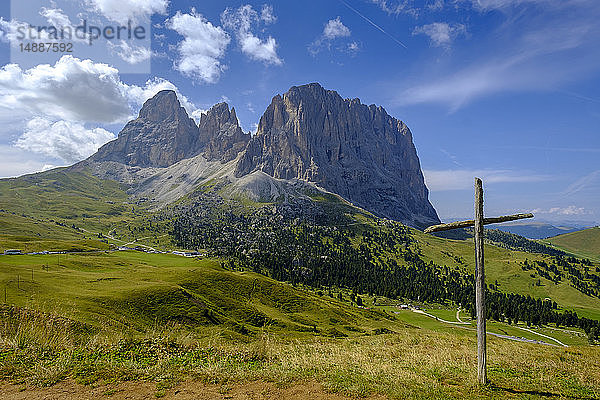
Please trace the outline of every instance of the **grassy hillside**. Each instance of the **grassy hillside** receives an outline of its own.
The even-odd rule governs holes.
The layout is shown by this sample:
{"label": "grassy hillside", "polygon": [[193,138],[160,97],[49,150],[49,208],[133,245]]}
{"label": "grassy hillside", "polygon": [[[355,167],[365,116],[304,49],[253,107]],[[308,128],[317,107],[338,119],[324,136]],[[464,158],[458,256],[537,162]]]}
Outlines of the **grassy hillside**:
{"label": "grassy hillside", "polygon": [[[125,189],[115,182],[99,180],[89,174],[58,169],[53,171],[11,179],[0,180],[0,206],[6,211],[0,211],[0,249],[17,248],[26,251],[51,250],[73,250],[108,249],[108,243],[153,246],[159,249],[172,249],[171,218],[179,218],[170,209],[158,214],[147,213],[144,208],[129,204]],[[545,262],[551,265],[555,260],[549,256],[505,249],[494,246],[486,246],[486,264],[487,281],[500,291],[551,299],[564,308],[570,308],[587,317],[600,319],[600,299],[582,293],[567,279],[552,281],[538,271],[524,268],[524,262]],[[241,249],[240,234],[244,236],[258,226],[266,224],[266,235],[270,234],[268,226],[283,224],[270,210],[260,210],[261,204],[230,201],[224,201],[220,194],[221,186],[202,188],[196,194],[173,206],[174,210],[192,205],[194,210],[201,210],[199,215],[191,214],[179,224],[186,228],[203,218],[213,222],[199,226],[196,236],[211,233],[217,241],[239,246],[228,251],[234,254]],[[315,207],[303,202],[281,210],[283,220],[289,219],[292,223],[297,217],[318,221],[326,219],[334,226],[341,223],[349,233],[349,239],[357,246],[361,245],[358,236],[366,231],[382,229],[377,220],[367,214],[357,213],[351,215],[349,207],[326,198]],[[466,273],[474,273],[473,242],[443,239],[413,230],[411,234],[417,242],[415,249],[426,262],[433,261],[436,265],[458,268]],[[589,238],[600,230],[593,229],[561,236],[557,238],[577,238],[577,244],[586,243],[591,252],[596,242]],[[403,265],[404,260],[393,252],[401,252],[402,245],[385,253]],[[254,251],[251,239],[246,251]],[[595,275],[595,268],[588,272]],[[375,262],[382,254],[376,254]]]}
{"label": "grassy hillside", "polygon": [[[133,380],[153,382],[157,398],[172,393],[178,382],[194,379],[226,386],[264,379],[282,386],[308,379],[322,383],[327,390],[355,396],[364,396],[377,393],[390,398],[463,398],[467,399],[535,397],[600,398],[600,367],[596,362],[600,349],[583,345],[582,339],[570,337],[573,347],[545,346],[489,337],[488,358],[490,386],[478,389],[475,376],[476,346],[473,325],[452,325],[408,310],[398,311],[389,299],[362,296],[367,307],[373,307],[373,300],[382,305],[366,311],[349,302],[350,291],[328,293],[278,282],[255,273],[223,269],[217,260],[131,252],[46,256],[0,256],[0,284],[7,289],[7,305],[0,306],[0,378],[26,385],[47,386],[68,378],[84,384],[102,384]],[[490,331],[539,339],[536,335],[506,324],[490,323]],[[427,311],[447,320],[454,320],[454,309],[431,305]],[[568,331],[562,331],[558,339],[570,338]]]}
{"label": "grassy hillside", "polygon": [[69,226],[74,225],[96,231],[105,230],[113,224],[121,221],[139,218],[144,211],[144,207],[137,204],[130,204],[126,190],[124,186],[114,181],[100,179],[87,172],[74,172],[64,168],[14,178],[0,179],[0,210],[11,212],[31,218],[58,221]]}
{"label": "grassy hillside", "polygon": [[[276,205],[222,199],[218,188],[204,188],[158,213],[150,213],[141,205],[130,204],[125,189],[113,182],[98,180],[89,174],[57,171],[0,181],[0,249],[15,248],[27,251],[52,250],[97,250],[93,253],[5,256],[0,259],[0,343],[0,379],[43,386],[69,378],[85,383],[149,380],[156,383],[158,398],[181,380],[190,378],[219,383],[267,380],[280,385],[314,378],[329,390],[361,396],[378,392],[392,398],[486,398],[539,397],[600,398],[600,368],[595,361],[600,355],[581,329],[489,321],[489,333],[570,345],[569,349],[489,337],[490,387],[478,388],[473,373],[476,364],[474,326],[467,312],[458,312],[465,324],[457,320],[457,305],[447,299],[437,304],[421,301],[419,297],[391,299],[377,293],[378,286],[359,284],[382,277],[395,279],[414,265],[433,270],[429,275],[411,275],[427,281],[404,281],[410,288],[445,281],[455,272],[465,283],[474,270],[473,242],[439,238],[358,212],[335,199],[323,198],[316,204],[299,201],[273,210]],[[513,293],[557,302],[559,310],[575,310],[581,316],[600,320],[600,300],[596,291],[597,264],[586,265],[552,256],[486,245],[486,278],[492,292]],[[213,257],[192,259],[168,254],[108,251],[109,243],[153,246],[160,250],[179,247],[203,248]],[[412,303],[426,309],[426,314],[397,308],[400,303]],[[286,284],[267,276],[293,277]]]}
{"label": "grassy hillside", "polygon": [[9,249],[18,249],[24,252],[37,252],[46,250],[61,251],[77,251],[100,250],[108,249],[108,244],[100,240],[97,236],[73,228],[56,221],[52,222],[49,219],[33,218],[12,213],[0,211],[0,254]]}
{"label": "grassy hillside", "polygon": [[[546,255],[509,250],[491,245],[486,245],[484,250],[485,256],[486,283],[496,285],[500,291],[516,293],[542,299],[549,298],[558,303],[561,307],[575,310],[578,314],[595,319],[600,319],[600,298],[587,295],[573,287],[569,280],[563,279],[559,284],[541,276],[535,269],[523,270],[525,259],[530,263],[537,261],[552,263],[553,257]],[[471,241],[458,241],[440,238],[415,231],[414,235],[418,240],[425,258],[434,262],[439,265],[446,265],[453,268],[457,267],[474,274],[475,269],[474,246]],[[592,273],[599,275],[593,268]]]}
{"label": "grassy hillside", "polygon": [[169,219],[156,221],[154,215],[148,211],[148,204],[130,198],[126,192],[126,187],[114,181],[100,179],[87,172],[74,172],[64,168],[24,176],[17,178],[0,179],[0,249],[15,248],[25,251],[91,249],[106,249],[108,243],[119,245],[128,244],[160,245],[164,247],[173,248],[170,240],[167,236]]}
{"label": "grassy hillside", "polygon": [[134,334],[146,332],[156,325],[179,324],[199,334],[249,335],[263,329],[299,334],[315,331],[324,335],[352,335],[369,320],[373,329],[389,326],[393,318],[357,309],[326,296],[313,295],[255,273],[224,270],[217,260],[198,260],[173,255],[149,254],[134,252],[107,253],[18,256],[0,256],[0,285],[6,289],[8,303],[66,317],[88,325],[95,330],[105,329]]}
{"label": "grassy hillside", "polygon": [[586,257],[596,261],[600,261],[600,226],[579,231],[565,234],[546,239],[542,242],[546,242],[566,251],[582,257]]}
{"label": "grassy hillside", "polygon": [[[17,248],[26,251],[53,250],[73,250],[108,249],[108,241],[118,245],[127,244],[142,244],[160,249],[174,249],[170,234],[170,216],[167,212],[155,215],[145,212],[143,208],[126,211],[123,207],[128,195],[115,182],[101,181],[90,175],[59,170],[14,179],[0,180],[1,191],[0,202],[8,212],[0,212],[0,249]],[[528,295],[542,299],[549,298],[563,308],[572,309],[589,318],[600,319],[600,299],[587,295],[576,289],[568,279],[563,279],[559,282],[552,281],[535,270],[524,269],[524,261],[553,263],[553,259],[549,256],[505,249],[494,246],[486,246],[486,264],[487,281],[500,291]],[[466,273],[474,273],[473,242],[443,239],[413,230],[411,234],[417,241],[417,249],[425,261],[462,270]],[[256,229],[247,223],[248,219],[242,216],[248,210],[257,208],[261,205],[221,201],[219,197],[202,189],[203,195],[196,200],[196,209],[212,210],[208,217],[228,229],[235,224],[239,225],[238,230],[227,236],[217,229],[214,234],[216,238],[224,239],[226,243],[235,243],[237,232]],[[381,229],[376,220],[365,214],[348,215],[348,207],[343,207],[332,201],[323,202],[326,215],[340,214],[345,216],[330,218],[334,227],[340,220],[347,228],[351,235],[374,229]],[[300,215],[301,218],[323,219],[322,210],[315,211],[302,204],[298,207],[309,216]],[[265,218],[273,219],[272,214],[268,211],[255,217],[264,224]],[[110,232],[112,239],[97,235],[99,231]],[[199,233],[204,234],[210,231],[209,226],[200,226]],[[232,212],[240,216],[229,221]],[[41,205],[46,202],[52,205],[48,209]],[[197,216],[191,215],[190,221],[198,221]],[[584,231],[566,235],[582,235]],[[281,224],[275,220],[266,224]],[[359,242],[349,237],[358,246]],[[353,219],[358,222],[347,223]],[[401,256],[397,261],[403,263]],[[589,273],[595,273],[593,267]]]}
{"label": "grassy hillside", "polygon": [[68,219],[83,216],[91,218],[102,216],[119,215],[127,210],[122,204],[127,200],[127,195],[121,186],[113,181],[101,180],[86,173],[68,171],[61,168],[50,171],[0,180],[0,208],[35,216],[44,216],[53,215],[58,218]]}

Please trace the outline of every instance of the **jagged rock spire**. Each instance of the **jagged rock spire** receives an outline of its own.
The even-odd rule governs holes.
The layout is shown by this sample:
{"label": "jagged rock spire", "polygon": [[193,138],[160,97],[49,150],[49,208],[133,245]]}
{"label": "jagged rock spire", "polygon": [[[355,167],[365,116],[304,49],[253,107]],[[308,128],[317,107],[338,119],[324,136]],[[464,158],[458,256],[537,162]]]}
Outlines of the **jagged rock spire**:
{"label": "jagged rock spire", "polygon": [[201,116],[199,124],[200,140],[205,143],[204,152],[205,157],[209,160],[218,160],[224,162],[232,160],[244,149],[250,139],[250,134],[244,134],[239,124],[234,108],[229,109],[228,103],[221,102],[215,105],[209,110]]}

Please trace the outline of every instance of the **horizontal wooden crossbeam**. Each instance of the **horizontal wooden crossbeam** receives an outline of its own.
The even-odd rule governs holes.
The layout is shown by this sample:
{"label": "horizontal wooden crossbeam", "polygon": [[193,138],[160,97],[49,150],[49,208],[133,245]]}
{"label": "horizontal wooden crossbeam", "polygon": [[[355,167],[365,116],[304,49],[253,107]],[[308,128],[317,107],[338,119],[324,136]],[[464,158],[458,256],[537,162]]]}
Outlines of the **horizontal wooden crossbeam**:
{"label": "horizontal wooden crossbeam", "polygon": [[[429,233],[441,231],[451,230],[453,229],[470,227],[474,226],[474,220],[469,220],[465,221],[461,221],[444,224],[434,225],[429,227],[424,230],[425,233]],[[505,216],[488,218],[484,218],[484,225],[505,222],[529,218],[533,218],[535,216],[531,213],[527,213],[525,214],[517,214]]]}

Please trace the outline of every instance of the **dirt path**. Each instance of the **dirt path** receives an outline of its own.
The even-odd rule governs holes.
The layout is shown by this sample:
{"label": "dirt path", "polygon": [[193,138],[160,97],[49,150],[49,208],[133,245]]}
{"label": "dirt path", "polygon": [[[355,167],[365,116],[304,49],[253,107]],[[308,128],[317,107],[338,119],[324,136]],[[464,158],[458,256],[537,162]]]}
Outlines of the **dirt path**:
{"label": "dirt path", "polygon": [[557,345],[545,342],[540,340],[528,339],[523,337],[519,337],[501,334],[486,331],[486,334],[489,335],[514,341],[530,343],[539,344],[549,346],[557,346]]}
{"label": "dirt path", "polygon": [[[130,245],[135,244],[139,246],[147,248],[153,251],[156,251],[156,249],[152,247],[142,244],[138,243],[139,241],[149,239],[151,239],[155,236],[146,236],[148,237],[137,238],[130,242],[124,244],[123,246],[127,246]],[[164,235],[157,236],[157,238],[167,236],[167,234],[162,234]]]}
{"label": "dirt path", "polygon": [[552,340],[556,342],[560,345],[564,347],[568,347],[568,346],[560,341],[559,340],[547,335],[539,333],[527,328],[519,327],[517,325],[517,328],[534,334],[548,339]]}
{"label": "dirt path", "polygon": [[[533,343],[545,345],[556,346],[556,345],[539,340],[527,339],[523,337],[518,337],[514,336],[495,333],[486,330],[486,334],[506,339],[515,341]],[[457,318],[462,322],[447,321],[433,315],[417,309],[411,308],[411,311],[427,316],[434,319],[439,322],[451,324],[456,325],[470,325],[470,323],[461,321],[459,318],[459,311],[457,311]],[[541,334],[525,328],[517,327],[518,328],[529,332],[552,340],[556,342],[565,347],[569,347],[558,340],[549,336]],[[475,330],[475,329],[462,326],[459,326],[464,329]]]}
{"label": "dirt path", "polygon": [[[102,235],[112,240],[117,241],[123,243],[125,242],[123,241],[115,238],[108,234],[104,234]],[[92,232],[87,230],[83,228],[78,228],[83,231],[94,235],[98,235],[98,233],[96,232]]]}
{"label": "dirt path", "polygon": [[[417,313],[425,315],[436,320],[440,322],[457,325],[470,325],[470,323],[469,322],[457,321],[448,321],[440,318],[434,315],[430,314],[418,309],[412,308],[411,307],[411,311]],[[458,317],[458,313],[457,311],[457,315]]]}
{"label": "dirt path", "polygon": [[[313,382],[306,382],[294,384],[288,387],[278,387],[272,383],[259,381],[244,384],[214,385],[191,381],[186,381],[164,392],[163,399],[190,400],[285,400],[330,400],[347,400],[355,398],[327,392],[320,384]],[[71,381],[65,381],[46,388],[27,388],[23,386],[0,382],[0,398],[16,400],[64,400],[99,400],[103,399],[118,400],[135,400],[150,399],[160,397],[163,393],[157,391],[156,384],[148,382],[124,382],[118,384],[94,387],[81,385]],[[384,396],[372,396],[365,399],[370,400],[386,400]]]}
{"label": "dirt path", "polygon": [[461,307],[457,308],[456,317],[457,321],[461,323],[465,323],[465,322],[461,320],[460,315],[461,308],[459,308]]}
{"label": "dirt path", "polygon": [[[125,246],[135,244],[142,247],[149,249],[152,251],[156,251],[156,249],[150,246],[149,246],[142,244],[137,243],[138,241],[153,238],[153,236],[150,236],[139,238],[134,239],[134,240],[127,243],[123,240],[117,239],[112,236],[108,234],[104,234],[102,235],[114,241],[123,243],[120,245]],[[98,235],[98,233],[92,232],[82,228],[78,228],[83,231],[94,235]],[[164,234],[157,237],[163,237],[168,235]]]}

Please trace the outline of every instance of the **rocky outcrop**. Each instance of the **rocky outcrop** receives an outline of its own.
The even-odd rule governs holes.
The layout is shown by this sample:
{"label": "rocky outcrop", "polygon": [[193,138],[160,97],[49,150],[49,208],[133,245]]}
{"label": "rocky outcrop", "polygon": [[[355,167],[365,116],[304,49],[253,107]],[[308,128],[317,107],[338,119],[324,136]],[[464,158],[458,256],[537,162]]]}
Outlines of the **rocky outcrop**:
{"label": "rocky outcrop", "polygon": [[209,111],[201,115],[199,126],[199,139],[201,143],[205,143],[204,152],[206,159],[210,161],[217,160],[223,163],[230,161],[237,157],[240,151],[244,150],[251,137],[250,134],[244,134],[239,124],[234,107],[230,110],[227,103],[218,103],[212,107]]}
{"label": "rocky outcrop", "polygon": [[314,183],[379,216],[395,219],[410,225],[419,227],[439,222],[439,218],[428,199],[428,194],[410,131],[404,123],[388,115],[382,107],[362,105],[358,99],[344,99],[334,91],[326,90],[316,83],[292,88],[282,96],[275,96],[260,121],[257,134],[251,139],[235,170],[235,176],[240,177],[258,170],[276,178],[287,179],[297,178]]}
{"label": "rocky outcrop", "polygon": [[127,123],[119,134],[117,139],[101,147],[88,161],[97,162],[109,161],[137,167],[168,167],[180,161],[204,153],[206,160],[226,162],[235,159],[240,151],[244,149],[250,139],[250,134],[244,134],[240,127],[234,109],[229,110],[227,103],[220,103],[214,106],[202,116],[198,127],[178,101],[175,91],[164,89],[145,102],[139,113],[138,118]]}
{"label": "rocky outcrop", "polygon": [[174,91],[164,89],[145,102],[136,119],[127,123],[119,134],[117,139],[102,146],[89,160],[97,162],[112,161],[132,166],[147,167],[166,167],[186,158],[199,154],[203,146],[199,140],[199,129],[180,104]]}

